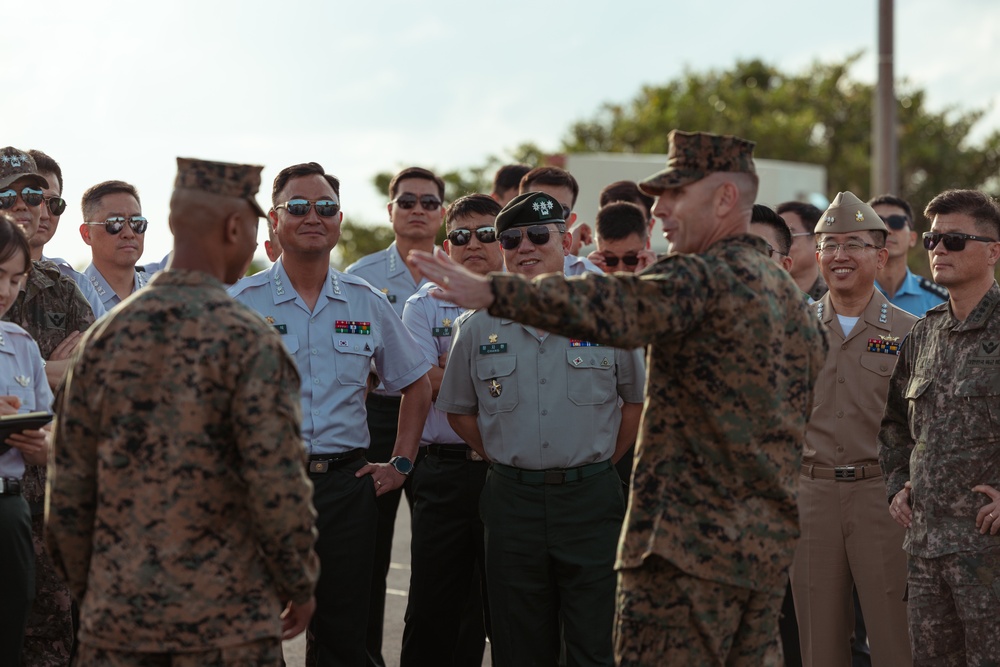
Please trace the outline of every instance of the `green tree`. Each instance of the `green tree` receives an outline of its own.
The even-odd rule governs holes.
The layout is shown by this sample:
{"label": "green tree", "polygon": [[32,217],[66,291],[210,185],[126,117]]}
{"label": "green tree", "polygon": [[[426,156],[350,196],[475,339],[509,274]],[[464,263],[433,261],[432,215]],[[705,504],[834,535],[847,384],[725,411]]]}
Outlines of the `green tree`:
{"label": "green tree", "polygon": [[334,251],[333,265],[339,269],[343,269],[362,257],[387,247],[391,244],[394,238],[392,227],[385,225],[350,222],[345,218],[341,227],[341,234],[340,239]]}
{"label": "green tree", "polygon": [[[829,196],[847,189],[867,199],[870,184],[871,126],[874,85],[853,80],[848,72],[863,54],[857,53],[837,63],[815,63],[801,72],[785,72],[759,60],[738,61],[730,70],[702,72],[686,71],[680,78],[661,85],[645,85],[635,98],[626,104],[606,103],[593,118],[574,123],[562,145],[566,152],[606,151],[611,152],[666,153],[668,132],[675,128],[733,134],[755,140],[757,157],[818,164],[827,167]],[[995,131],[980,142],[973,142],[969,135],[986,110],[962,110],[953,106],[936,113],[927,109],[925,92],[903,79],[897,86],[900,177],[900,194],[919,211],[936,194],[948,188],[996,188],[996,176],[1000,168],[1000,132]]]}

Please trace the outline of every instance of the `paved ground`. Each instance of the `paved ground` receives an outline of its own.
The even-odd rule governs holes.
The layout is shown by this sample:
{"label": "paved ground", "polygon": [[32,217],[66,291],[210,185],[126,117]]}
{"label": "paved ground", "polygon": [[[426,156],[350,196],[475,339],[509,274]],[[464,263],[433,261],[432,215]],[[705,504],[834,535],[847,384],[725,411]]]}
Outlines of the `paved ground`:
{"label": "paved ground", "polygon": [[[410,515],[405,500],[400,505],[397,517],[393,547],[392,560],[388,577],[383,646],[383,655],[387,667],[398,667],[400,649],[410,572]],[[288,667],[304,667],[305,643],[304,633],[297,638],[284,644],[284,655]],[[484,667],[488,667],[492,664],[487,650],[483,663]]]}

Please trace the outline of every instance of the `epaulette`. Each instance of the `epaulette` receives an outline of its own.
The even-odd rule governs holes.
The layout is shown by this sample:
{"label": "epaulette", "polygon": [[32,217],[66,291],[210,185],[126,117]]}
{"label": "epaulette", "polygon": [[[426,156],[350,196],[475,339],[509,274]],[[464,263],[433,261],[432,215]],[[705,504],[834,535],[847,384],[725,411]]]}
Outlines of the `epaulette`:
{"label": "epaulette", "polygon": [[357,260],[345,269],[344,273],[352,272],[358,269],[366,267],[376,262],[384,259],[386,248],[372,253],[371,253]]}
{"label": "epaulette", "polygon": [[332,275],[332,280],[335,284],[338,281],[343,284],[366,288],[380,297],[387,298],[386,293],[372,286],[368,281],[361,277],[356,275],[338,271],[334,271]]}
{"label": "epaulette", "polygon": [[923,276],[918,276],[918,283],[921,288],[935,295],[945,299],[950,299],[950,294],[946,288]]}
{"label": "epaulette", "polygon": [[240,294],[248,288],[253,287],[258,287],[267,284],[270,278],[270,270],[264,270],[250,276],[244,277],[228,288],[229,294],[234,297]]}

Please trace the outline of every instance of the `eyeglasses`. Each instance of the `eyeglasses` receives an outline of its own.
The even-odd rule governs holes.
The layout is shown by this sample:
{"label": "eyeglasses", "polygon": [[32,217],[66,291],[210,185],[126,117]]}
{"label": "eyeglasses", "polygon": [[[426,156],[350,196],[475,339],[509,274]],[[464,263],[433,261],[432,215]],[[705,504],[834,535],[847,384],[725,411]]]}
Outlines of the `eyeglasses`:
{"label": "eyeglasses", "polygon": [[51,215],[58,216],[64,212],[67,206],[67,202],[63,198],[55,196],[45,197],[45,201]]}
{"label": "eyeglasses", "polygon": [[[463,246],[469,243],[473,234],[473,230],[463,228],[452,231],[446,236],[453,246]],[[493,243],[497,241],[496,228],[492,226],[484,226],[474,230],[477,239],[482,243]]]}
{"label": "eyeglasses", "polygon": [[105,222],[84,222],[89,226],[103,226],[109,235],[118,235],[127,223],[134,233],[139,234],[143,234],[146,230],[148,225],[148,221],[145,217],[139,216],[132,216],[128,218],[117,216],[108,218]]}
{"label": "eyeglasses", "polygon": [[340,204],[330,199],[310,200],[299,198],[295,198],[284,203],[274,206],[275,209],[285,208],[290,215],[302,217],[307,215],[311,207],[315,206],[316,214],[321,217],[332,217],[337,215],[340,210]]}
{"label": "eyeglasses", "polygon": [[[503,249],[508,250],[512,250],[516,249],[520,246],[525,232],[529,241],[534,245],[538,246],[547,244],[551,238],[550,229],[543,225],[535,225],[525,228],[516,228],[508,229],[500,233],[498,238]],[[558,229],[559,233],[564,233],[565,229]]]}
{"label": "eyeglasses", "polygon": [[43,192],[29,187],[24,187],[20,193],[11,188],[0,192],[0,209],[7,209],[11,208],[15,205],[18,194],[20,195],[23,201],[27,206],[36,207],[40,205],[43,200]]}
{"label": "eyeglasses", "polygon": [[817,245],[817,249],[823,256],[834,256],[841,248],[847,256],[857,256],[867,248],[873,248],[878,249],[882,247],[867,243],[853,240],[843,243],[836,243],[831,241],[827,241]]}
{"label": "eyeglasses", "polygon": [[417,205],[418,201],[423,210],[428,211],[435,211],[441,206],[442,201],[434,195],[426,194],[419,197],[411,193],[406,193],[399,196],[391,202],[406,210],[412,209]]}
{"label": "eyeglasses", "polygon": [[931,251],[942,241],[946,250],[955,252],[964,250],[966,246],[966,241],[971,240],[989,243],[997,242],[997,240],[963,233],[947,233],[927,232],[922,235],[924,248]]}
{"label": "eyeglasses", "polygon": [[768,257],[773,259],[773,255],[776,253],[782,256],[788,256],[788,253],[781,252],[772,246],[768,243],[766,245],[768,252]]}
{"label": "eyeglasses", "polygon": [[905,215],[895,214],[897,215],[890,215],[882,218],[883,222],[892,230],[898,231],[907,227],[909,221]]}
{"label": "eyeglasses", "polygon": [[628,266],[636,266],[639,262],[639,257],[636,255],[627,255],[620,257],[613,255],[604,254],[604,264],[609,267],[614,267],[618,265],[619,261]]}

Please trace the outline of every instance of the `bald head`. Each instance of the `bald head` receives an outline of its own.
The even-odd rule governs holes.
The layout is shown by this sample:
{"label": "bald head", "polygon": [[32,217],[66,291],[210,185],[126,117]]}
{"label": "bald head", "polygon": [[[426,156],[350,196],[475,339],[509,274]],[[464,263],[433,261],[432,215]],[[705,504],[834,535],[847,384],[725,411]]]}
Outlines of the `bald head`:
{"label": "bald head", "polygon": [[174,235],[174,256],[172,268],[202,270],[215,276],[226,283],[233,283],[245,274],[256,248],[259,216],[247,199],[220,195],[194,189],[175,189],[171,198],[170,227]]}

